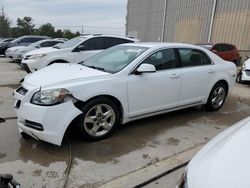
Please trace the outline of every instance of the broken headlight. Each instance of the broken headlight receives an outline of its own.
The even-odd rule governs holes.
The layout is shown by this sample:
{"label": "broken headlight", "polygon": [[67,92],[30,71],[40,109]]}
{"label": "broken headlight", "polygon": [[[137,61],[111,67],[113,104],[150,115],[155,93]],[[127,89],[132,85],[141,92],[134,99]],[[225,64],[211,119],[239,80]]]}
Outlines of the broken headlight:
{"label": "broken headlight", "polygon": [[31,100],[31,103],[38,105],[45,105],[43,106],[55,105],[64,102],[65,98],[65,97],[69,95],[69,91],[65,89],[55,89],[51,90],[43,90],[36,92],[33,96]]}

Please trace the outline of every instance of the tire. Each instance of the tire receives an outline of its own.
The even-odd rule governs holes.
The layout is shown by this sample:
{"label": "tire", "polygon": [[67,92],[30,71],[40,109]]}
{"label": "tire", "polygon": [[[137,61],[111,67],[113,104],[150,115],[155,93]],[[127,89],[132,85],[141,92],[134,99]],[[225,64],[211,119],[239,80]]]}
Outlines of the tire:
{"label": "tire", "polygon": [[84,105],[81,109],[83,113],[78,117],[77,122],[77,127],[79,131],[79,132],[83,138],[84,139],[88,141],[95,141],[103,139],[109,136],[115,129],[119,124],[120,120],[119,116],[120,114],[116,104],[111,100],[108,98],[104,97],[100,97],[91,101]]}
{"label": "tire", "polygon": [[219,83],[215,84],[210,93],[209,96],[207,103],[206,102],[205,106],[208,111],[216,111],[220,109],[223,105],[227,96],[227,91],[228,93],[226,86],[222,83]]}

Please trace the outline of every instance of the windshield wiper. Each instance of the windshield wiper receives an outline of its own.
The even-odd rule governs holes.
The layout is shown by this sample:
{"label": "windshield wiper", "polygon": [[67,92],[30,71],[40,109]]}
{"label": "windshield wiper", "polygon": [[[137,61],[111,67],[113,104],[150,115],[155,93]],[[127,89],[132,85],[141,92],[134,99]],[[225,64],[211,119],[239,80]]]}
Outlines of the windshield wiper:
{"label": "windshield wiper", "polygon": [[87,67],[92,68],[98,70],[105,71],[105,69],[100,67],[92,66],[90,66],[82,64],[83,65]]}

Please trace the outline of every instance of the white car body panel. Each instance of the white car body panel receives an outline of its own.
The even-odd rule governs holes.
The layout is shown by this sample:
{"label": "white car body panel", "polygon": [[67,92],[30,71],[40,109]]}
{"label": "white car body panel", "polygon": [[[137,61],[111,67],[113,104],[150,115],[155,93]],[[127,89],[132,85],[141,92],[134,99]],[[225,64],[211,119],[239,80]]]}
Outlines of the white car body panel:
{"label": "white car body panel", "polygon": [[[115,98],[120,102],[122,109],[122,123],[126,123],[133,120],[180,109],[206,103],[209,94],[214,84],[222,79],[228,82],[229,92],[235,82],[236,68],[233,63],[228,63],[202,48],[193,45],[169,43],[133,43],[124,45],[129,46],[137,46],[148,47],[148,49],[127,66],[119,72],[112,74],[83,66],[79,64],[55,64],[33,73],[26,76],[22,86],[29,91],[25,96],[22,96],[16,91],[14,95],[15,99],[21,101],[21,106],[16,111],[18,115],[18,119],[27,119],[32,121],[35,113],[35,120],[46,125],[46,131],[35,136],[40,139],[55,144],[60,145],[65,131],[70,122],[74,120],[79,115],[80,111],[73,104],[67,102],[66,106],[58,104],[55,110],[56,116],[47,118],[47,114],[46,109],[53,114],[53,107],[43,107],[36,105],[30,103],[31,99],[35,92],[42,90],[63,88],[67,89],[74,98],[80,101],[85,102],[95,97],[103,95],[109,96]],[[131,74],[132,71],[151,53],[161,49],[174,48],[192,48],[204,51],[212,58],[215,64],[214,67],[215,71],[212,78],[206,77],[201,79],[203,83],[193,81],[196,73],[201,71],[194,69],[193,72],[194,78],[190,81],[184,83],[189,85],[191,90],[198,92],[196,98],[191,100],[197,101],[197,97],[201,101],[198,103],[191,102],[187,104],[186,99],[190,99],[191,93],[184,90],[189,89],[182,84],[184,74],[186,67],[164,70],[152,73],[148,73],[140,75]],[[59,132],[56,139],[52,141],[50,136],[56,134],[49,128],[56,123]],[[58,119],[65,118],[63,114],[67,114],[66,120],[58,122]],[[179,91],[185,91],[188,95],[181,94]],[[181,95],[185,102],[179,102]],[[19,125],[22,131],[24,126]],[[49,135],[47,140],[46,138],[47,131]],[[209,84],[205,79],[210,79]],[[67,109],[71,109],[69,115]],[[27,113],[30,109],[33,113]],[[205,71],[203,66],[201,72]],[[201,84],[201,88],[196,84]]]}
{"label": "white car body panel", "polygon": [[15,60],[17,57],[17,53],[15,53],[21,49],[25,48],[25,46],[16,46],[14,47],[8,48],[5,53],[5,56],[10,59],[13,60]]}
{"label": "white car body panel", "polygon": [[245,66],[245,70],[242,70],[242,78],[241,76],[242,81],[250,81],[250,59],[248,59],[248,60],[244,62]]}
{"label": "white car body panel", "polygon": [[[83,36],[80,41],[75,45],[71,47],[62,49],[50,48],[45,49],[47,50],[41,49],[35,50],[28,53],[24,55],[24,56],[21,63],[24,65],[26,64],[29,68],[31,72],[34,72],[43,68],[49,65],[54,61],[59,61],[71,63],[79,63],[86,60],[95,55],[99,53],[104,50],[89,50],[83,51],[77,52],[79,51],[74,51],[74,49],[85,41],[86,41],[94,37],[98,37],[99,36],[86,35],[88,36]],[[100,37],[112,37],[129,40],[136,42],[138,40],[125,37],[112,36],[106,35],[100,35]],[[45,54],[47,55],[43,57],[38,59],[31,59],[25,58],[28,56],[35,55],[38,54]]]}
{"label": "white car body panel", "polygon": [[196,156],[192,159],[187,168],[187,180],[188,188],[219,188],[223,187],[230,188],[234,188],[238,187],[243,188],[249,188],[250,186],[249,172],[250,164],[249,160],[250,156],[250,153],[248,149],[250,140],[250,116],[226,130],[221,133],[213,139],[205,146],[200,150]]}

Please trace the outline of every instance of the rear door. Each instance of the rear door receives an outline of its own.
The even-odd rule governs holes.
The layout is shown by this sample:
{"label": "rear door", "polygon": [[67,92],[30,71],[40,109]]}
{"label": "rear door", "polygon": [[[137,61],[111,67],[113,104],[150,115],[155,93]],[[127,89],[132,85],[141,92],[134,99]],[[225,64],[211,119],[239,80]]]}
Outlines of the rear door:
{"label": "rear door", "polygon": [[143,61],[141,64],[145,63],[154,65],[156,68],[156,72],[152,73],[147,73],[138,75],[136,74],[130,74],[128,77],[128,92],[129,114],[130,118],[135,118],[141,115],[149,113],[155,113],[160,112],[164,110],[176,107],[178,103],[180,89],[181,83],[181,77],[180,68],[177,52],[175,49],[163,49],[155,52]]}
{"label": "rear door", "polygon": [[212,81],[216,71],[215,66],[205,52],[198,50],[187,48],[181,48],[183,49],[179,49],[179,53],[182,65],[181,71],[182,77],[182,82],[180,94],[179,106],[184,106],[186,105],[199,103],[206,99],[208,95],[208,87]]}

